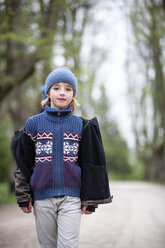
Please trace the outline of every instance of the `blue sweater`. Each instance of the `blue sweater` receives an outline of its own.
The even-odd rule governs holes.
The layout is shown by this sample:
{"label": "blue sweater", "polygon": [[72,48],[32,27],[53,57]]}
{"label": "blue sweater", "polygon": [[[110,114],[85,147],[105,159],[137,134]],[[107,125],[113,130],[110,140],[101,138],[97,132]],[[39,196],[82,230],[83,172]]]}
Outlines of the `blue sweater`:
{"label": "blue sweater", "polygon": [[72,114],[72,106],[64,110],[58,111],[46,105],[45,110],[43,113],[36,115],[31,117],[27,120],[25,128],[27,133],[35,142],[35,166],[30,181],[30,185],[32,189],[34,196],[34,200],[37,200],[54,197],[67,195],[68,196],[80,197],[81,175],[81,169],[78,164],[78,159],[79,143],[81,138],[82,130],[82,119]]}

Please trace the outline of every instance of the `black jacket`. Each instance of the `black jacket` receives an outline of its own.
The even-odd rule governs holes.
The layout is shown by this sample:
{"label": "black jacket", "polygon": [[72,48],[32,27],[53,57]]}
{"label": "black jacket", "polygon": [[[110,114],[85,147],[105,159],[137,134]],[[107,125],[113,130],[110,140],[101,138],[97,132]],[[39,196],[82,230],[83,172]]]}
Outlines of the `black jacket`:
{"label": "black jacket", "polygon": [[82,169],[82,179],[81,196],[81,200],[83,205],[88,205],[108,203],[112,202],[112,197],[110,193],[108,175],[107,176],[106,163],[105,154],[98,122],[96,118],[90,119],[92,120],[87,120],[83,119],[83,130],[80,144],[79,163]]}
{"label": "black jacket", "polygon": [[[81,140],[80,144],[79,157],[79,164],[82,170],[82,176],[81,197],[82,205],[97,206],[98,204],[109,203],[112,201],[112,196],[110,195],[109,184],[106,168],[106,164],[105,155],[98,123],[96,117],[91,120],[87,120],[83,119],[83,128]],[[25,201],[25,195],[22,201],[20,195],[22,194],[19,192],[25,193],[23,188],[27,188],[25,182],[29,183],[33,170],[35,158],[35,144],[33,140],[22,130],[20,131],[16,131],[15,136],[13,137],[11,146],[13,155],[16,161],[17,166],[20,170],[15,172],[15,176],[19,175],[20,178],[20,173],[21,171],[26,179],[22,182],[18,183],[19,188],[21,184],[22,190],[18,189],[19,195],[19,201],[17,200],[18,204],[23,206]],[[27,195],[31,194],[31,192],[27,192]],[[17,188],[16,190],[16,197],[17,195]],[[29,196],[26,198],[29,199]]]}
{"label": "black jacket", "polygon": [[32,175],[33,169],[35,162],[35,144],[33,140],[25,133],[23,129],[19,131],[16,131],[11,143],[11,148],[14,159],[15,158],[17,166],[21,170],[29,184],[31,176]]}

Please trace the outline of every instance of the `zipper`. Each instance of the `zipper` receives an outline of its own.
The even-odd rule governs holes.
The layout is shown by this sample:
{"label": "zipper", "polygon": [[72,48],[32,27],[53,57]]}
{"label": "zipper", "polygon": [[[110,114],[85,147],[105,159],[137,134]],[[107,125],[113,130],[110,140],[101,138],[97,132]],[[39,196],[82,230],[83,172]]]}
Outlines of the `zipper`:
{"label": "zipper", "polygon": [[[59,160],[60,160],[59,156],[59,152],[58,150],[57,157],[56,156],[57,160],[56,162],[58,162],[57,165],[57,183],[58,187],[57,185],[59,191],[60,185],[60,181],[59,183],[60,178],[59,167]],[[60,131],[61,122],[61,118],[60,118],[59,118],[58,123],[59,127],[58,125],[59,132],[58,132],[60,135],[61,138],[61,131],[60,133],[61,129]],[[57,114],[59,117],[60,117],[61,114],[59,110]],[[60,139],[59,142],[60,144]],[[58,138],[59,140],[59,137]]]}

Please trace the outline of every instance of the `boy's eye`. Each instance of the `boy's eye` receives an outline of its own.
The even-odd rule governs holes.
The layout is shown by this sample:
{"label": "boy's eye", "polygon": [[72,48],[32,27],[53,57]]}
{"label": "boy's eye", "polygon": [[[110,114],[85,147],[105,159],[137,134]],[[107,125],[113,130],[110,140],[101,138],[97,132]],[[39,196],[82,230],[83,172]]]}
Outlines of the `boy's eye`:
{"label": "boy's eye", "polygon": [[58,90],[60,88],[58,87],[53,87],[54,90]]}
{"label": "boy's eye", "polygon": [[71,91],[73,89],[69,88],[66,88],[67,91]]}

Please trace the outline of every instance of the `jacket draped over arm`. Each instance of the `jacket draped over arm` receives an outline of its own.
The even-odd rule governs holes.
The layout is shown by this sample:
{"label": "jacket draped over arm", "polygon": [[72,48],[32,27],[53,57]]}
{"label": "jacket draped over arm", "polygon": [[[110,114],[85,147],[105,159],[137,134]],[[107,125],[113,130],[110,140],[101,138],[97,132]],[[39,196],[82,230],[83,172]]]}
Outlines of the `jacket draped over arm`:
{"label": "jacket draped over arm", "polygon": [[81,196],[81,200],[83,205],[95,205],[99,204],[110,203],[113,197],[110,193],[109,182],[106,167],[106,163],[105,154],[98,122],[96,118],[92,118],[94,119],[88,120],[83,119],[83,130],[81,140],[79,155],[79,162],[82,169],[82,179]]}

